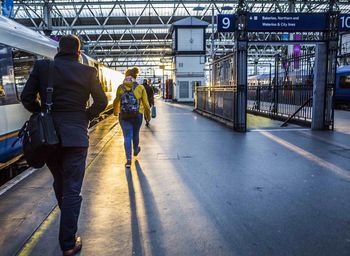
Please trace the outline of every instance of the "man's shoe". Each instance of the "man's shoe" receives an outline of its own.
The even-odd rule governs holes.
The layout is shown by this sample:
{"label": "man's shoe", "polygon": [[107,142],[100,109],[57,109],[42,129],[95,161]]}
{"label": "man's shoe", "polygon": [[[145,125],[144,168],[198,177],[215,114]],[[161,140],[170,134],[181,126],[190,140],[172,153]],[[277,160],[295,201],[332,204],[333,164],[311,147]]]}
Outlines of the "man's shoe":
{"label": "man's shoe", "polygon": [[77,236],[75,240],[75,245],[73,249],[67,250],[63,252],[63,256],[73,256],[77,254],[82,248],[82,242],[81,237]]}
{"label": "man's shoe", "polygon": [[134,156],[137,156],[141,150],[141,147],[138,147],[137,151],[134,151]]}
{"label": "man's shoe", "polygon": [[127,160],[127,162],[125,164],[125,168],[130,168],[131,166],[131,160]]}

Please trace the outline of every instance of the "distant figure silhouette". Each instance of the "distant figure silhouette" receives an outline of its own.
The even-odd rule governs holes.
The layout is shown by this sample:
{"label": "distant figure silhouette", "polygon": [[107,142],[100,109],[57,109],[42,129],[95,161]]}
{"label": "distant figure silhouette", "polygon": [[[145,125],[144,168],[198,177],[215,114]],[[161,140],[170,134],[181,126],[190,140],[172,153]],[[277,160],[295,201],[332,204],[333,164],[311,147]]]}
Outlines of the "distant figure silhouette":
{"label": "distant figure silhouette", "polygon": [[[148,101],[150,106],[151,109],[153,105],[154,107],[154,93],[151,82],[151,79],[147,80],[148,79],[144,79],[143,84],[144,88],[145,87],[147,94]],[[146,126],[149,126],[149,121],[146,121]]]}

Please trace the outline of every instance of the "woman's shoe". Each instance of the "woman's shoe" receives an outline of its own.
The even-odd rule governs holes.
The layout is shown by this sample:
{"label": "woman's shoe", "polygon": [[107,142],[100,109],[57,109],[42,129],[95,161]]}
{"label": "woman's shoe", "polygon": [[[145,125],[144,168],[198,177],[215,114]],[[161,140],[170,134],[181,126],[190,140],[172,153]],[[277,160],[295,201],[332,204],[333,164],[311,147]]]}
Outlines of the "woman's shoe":
{"label": "woman's shoe", "polygon": [[127,162],[125,164],[125,168],[130,168],[131,166],[131,160],[127,160]]}

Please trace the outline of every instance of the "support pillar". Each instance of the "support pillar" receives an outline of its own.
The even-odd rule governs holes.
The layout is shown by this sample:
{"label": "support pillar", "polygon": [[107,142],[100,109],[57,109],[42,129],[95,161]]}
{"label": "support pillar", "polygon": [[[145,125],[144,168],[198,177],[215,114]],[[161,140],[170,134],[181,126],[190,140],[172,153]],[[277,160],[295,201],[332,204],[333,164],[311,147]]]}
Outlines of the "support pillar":
{"label": "support pillar", "polygon": [[[214,5],[212,5],[212,18],[211,22],[212,27],[211,42],[211,49],[210,53],[211,57],[211,63],[213,63],[215,58],[215,49],[214,51],[215,43],[215,15],[214,17],[215,13]],[[213,74],[214,70],[214,66],[209,64],[209,77],[210,83],[209,83],[212,88],[214,86],[214,82],[213,80],[214,76]]]}
{"label": "support pillar", "polygon": [[278,100],[279,92],[279,76],[281,61],[280,55],[276,53],[275,57],[275,61],[274,80],[272,81],[273,87],[273,106],[272,111],[275,115],[276,114],[278,113],[278,109],[279,99]]}
{"label": "support pillar", "polygon": [[44,32],[46,36],[50,36],[52,32],[52,22],[51,11],[52,7],[50,2],[48,1],[50,0],[45,0],[44,3],[43,9],[43,13],[45,25],[43,31]]}
{"label": "support pillar", "polygon": [[313,92],[312,115],[312,119],[311,128],[314,130],[323,130],[325,127],[325,100],[326,96],[325,94],[326,90],[327,68],[327,47],[326,43],[320,43],[316,46],[315,61],[314,75],[313,88]]}
{"label": "support pillar", "polygon": [[247,13],[243,10],[243,1],[239,2],[240,9],[238,13],[238,17],[235,40],[236,46],[236,82],[237,90],[235,94],[236,99],[234,100],[235,104],[234,109],[234,130],[241,132],[246,132],[247,116],[247,60],[248,41],[246,29]]}
{"label": "support pillar", "polygon": [[246,110],[247,106],[247,54],[248,42],[244,41],[237,41],[237,50],[236,54],[237,64],[237,87],[236,110],[234,124],[234,130],[241,132],[246,132],[246,122],[247,114]]}
{"label": "support pillar", "polygon": [[327,76],[325,96],[325,108],[324,129],[334,129],[334,97],[336,86],[336,79],[337,57],[338,49],[339,33],[338,29],[339,13],[335,10],[336,0],[331,0],[329,8],[329,29],[327,37],[328,37],[327,48]]}
{"label": "support pillar", "polygon": [[338,40],[330,40],[329,42],[328,40],[327,55],[328,56],[327,63],[327,76],[325,92],[325,114],[324,129],[334,130],[334,97],[336,85],[335,86],[336,80],[337,57],[338,45]]}
{"label": "support pillar", "polygon": [[338,28],[339,13],[333,9],[335,9],[336,0],[331,0],[329,4],[329,26],[326,35],[326,43],[319,44],[316,48],[315,68],[314,77],[313,104],[313,112],[311,129],[315,130],[334,129],[334,97],[336,77],[338,42],[339,37]]}

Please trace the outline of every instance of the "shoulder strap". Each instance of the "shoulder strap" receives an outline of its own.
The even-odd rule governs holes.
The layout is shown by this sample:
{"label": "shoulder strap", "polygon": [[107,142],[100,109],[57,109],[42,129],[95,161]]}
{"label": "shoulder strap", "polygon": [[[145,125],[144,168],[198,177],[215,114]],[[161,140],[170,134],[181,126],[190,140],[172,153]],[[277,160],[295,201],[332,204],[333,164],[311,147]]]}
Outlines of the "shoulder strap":
{"label": "shoulder strap", "polygon": [[126,88],[122,83],[121,87],[124,92],[127,92],[127,89]]}
{"label": "shoulder strap", "polygon": [[55,62],[54,61],[50,61],[49,64],[49,70],[48,85],[46,88],[46,104],[45,102],[46,108],[46,112],[49,113],[50,113],[52,105],[53,85],[54,66]]}
{"label": "shoulder strap", "polygon": [[138,87],[138,83],[136,82],[135,82],[132,88],[132,90],[134,90]]}

